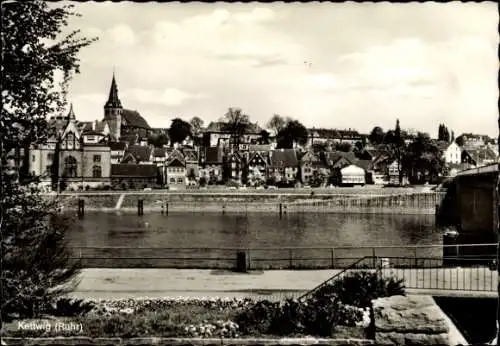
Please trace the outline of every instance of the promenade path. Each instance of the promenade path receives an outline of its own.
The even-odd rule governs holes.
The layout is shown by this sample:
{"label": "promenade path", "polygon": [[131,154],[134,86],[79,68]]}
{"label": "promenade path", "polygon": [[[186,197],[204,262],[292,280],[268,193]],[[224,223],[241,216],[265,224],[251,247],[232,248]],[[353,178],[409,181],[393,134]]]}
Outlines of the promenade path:
{"label": "promenade path", "polygon": [[[131,298],[178,297],[245,297],[266,298],[272,300],[281,299],[287,296],[297,297],[335,275],[340,270],[274,270],[242,274],[219,270],[173,269],[132,269],[100,268],[98,269],[83,269],[80,283],[71,295],[80,298],[109,299]],[[434,269],[392,269],[395,276],[405,279],[408,293],[432,295],[488,297],[496,297],[497,273],[486,268],[438,268]],[[385,269],[384,274],[389,274],[391,269]]]}

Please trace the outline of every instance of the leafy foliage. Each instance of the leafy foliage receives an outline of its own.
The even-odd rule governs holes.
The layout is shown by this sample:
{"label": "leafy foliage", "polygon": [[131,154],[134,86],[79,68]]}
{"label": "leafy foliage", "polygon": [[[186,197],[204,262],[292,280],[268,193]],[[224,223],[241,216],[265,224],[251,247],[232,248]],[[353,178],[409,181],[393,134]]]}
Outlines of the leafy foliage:
{"label": "leafy foliage", "polygon": [[200,118],[196,116],[190,120],[191,130],[193,134],[199,134],[204,124],[204,121]]}
{"label": "leafy foliage", "polygon": [[187,137],[192,135],[191,129],[191,125],[185,121],[179,118],[175,118],[174,120],[173,118],[171,125],[169,129],[169,136],[171,140],[172,143],[182,143]]}
{"label": "leafy foliage", "polygon": [[438,140],[441,141],[450,142],[452,136],[451,135],[448,128],[444,125],[446,124],[439,124],[438,133]]}
{"label": "leafy foliage", "polygon": [[260,137],[259,142],[261,144],[269,144],[270,142],[270,135],[268,131],[264,130],[263,129],[260,133]]}
{"label": "leafy foliage", "polygon": [[370,143],[375,145],[382,144],[384,141],[385,134],[382,128],[378,126],[377,126],[373,128],[368,138],[369,138]]}
{"label": "leafy foliage", "polygon": [[381,275],[380,271],[364,271],[352,272],[337,280],[330,284],[324,286],[316,291],[313,296],[317,299],[324,299],[324,297],[329,297],[336,296],[344,304],[364,308],[371,306],[371,301],[380,297],[386,297],[396,295],[404,295],[405,291],[404,280],[391,277],[385,277]]}
{"label": "leafy foliage", "polygon": [[419,133],[414,141],[408,145],[407,149],[403,157],[402,164],[405,171],[409,172],[413,182],[422,182],[438,175],[443,168],[444,164],[441,154],[440,149],[433,143],[428,134]]}
{"label": "leafy foliage", "polygon": [[60,298],[52,305],[48,307],[47,311],[50,315],[57,316],[69,317],[78,316],[82,316],[86,314],[95,308],[96,304],[91,301],[87,301],[80,299]]}
{"label": "leafy foliage", "polygon": [[283,117],[278,114],[274,114],[270,120],[269,121],[267,125],[268,128],[274,131],[274,134],[277,136],[280,131],[284,128],[287,122]]}
{"label": "leafy foliage", "polygon": [[8,319],[14,316],[27,317],[35,317],[43,313],[62,295],[72,290],[77,283],[75,278],[79,271],[79,263],[72,259],[72,253],[66,246],[65,236],[66,226],[72,221],[57,213],[57,203],[53,201],[48,201],[41,196],[36,186],[23,187],[15,184],[4,185],[4,195],[1,201],[3,210],[2,237],[1,241],[2,251],[2,317]]}
{"label": "leafy foliage", "polygon": [[[80,38],[76,30],[62,37],[62,30],[70,17],[79,16],[71,10],[73,6],[56,7],[50,6],[44,1],[13,1],[1,5],[2,17],[2,100],[3,104],[0,120],[0,136],[3,146],[3,152],[8,152],[11,148],[25,147],[32,143],[44,142],[48,129],[46,119],[48,115],[62,112],[65,106],[65,97],[67,84],[73,74],[79,72],[79,63],[77,55],[80,50],[92,43],[95,39]],[[62,79],[58,82],[58,75],[62,75]]]}
{"label": "leafy foliage", "polygon": [[25,159],[29,160],[28,150],[30,145],[45,142],[48,136],[47,115],[60,114],[65,105],[66,87],[72,76],[80,71],[77,55],[80,50],[92,43],[95,39],[79,38],[77,30],[64,35],[64,28],[70,18],[79,15],[71,11],[72,6],[54,7],[43,1],[12,1],[2,5],[2,97],[3,105],[0,120],[0,146],[2,169],[0,188],[1,215],[0,226],[2,232],[1,243],[2,250],[1,267],[2,293],[1,311],[2,317],[7,320],[14,317],[34,317],[43,314],[62,295],[70,291],[76,283],[75,278],[79,271],[79,263],[71,259],[72,254],[66,245],[65,230],[70,221],[57,212],[58,206],[56,201],[50,201],[42,197],[35,183],[28,186],[19,186],[17,179],[5,166],[6,154],[12,151],[25,150]]}
{"label": "leafy foliage", "polygon": [[157,148],[161,148],[168,144],[169,142],[169,138],[167,134],[165,133],[161,133],[157,134],[154,134],[148,137],[148,144],[151,145],[152,145]]}
{"label": "leafy foliage", "polygon": [[280,149],[292,149],[296,143],[303,145],[307,143],[308,137],[308,132],[304,125],[302,125],[299,121],[295,120],[290,120],[282,130],[280,130],[277,136],[277,147]]}
{"label": "leafy foliage", "polygon": [[227,125],[227,129],[231,135],[231,144],[238,148],[242,137],[249,128],[250,124],[249,116],[244,113],[240,108],[229,108],[224,117]]}

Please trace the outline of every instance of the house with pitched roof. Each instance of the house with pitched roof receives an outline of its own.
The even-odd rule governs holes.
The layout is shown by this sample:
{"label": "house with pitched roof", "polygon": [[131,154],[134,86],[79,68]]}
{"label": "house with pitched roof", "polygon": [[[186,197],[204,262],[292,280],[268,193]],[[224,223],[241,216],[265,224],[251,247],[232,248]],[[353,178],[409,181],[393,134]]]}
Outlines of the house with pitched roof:
{"label": "house with pitched roof", "polygon": [[49,181],[54,177],[58,177],[60,182],[64,185],[75,184],[83,188],[96,186],[109,183],[110,179],[111,154],[106,135],[92,130],[85,131],[83,126],[77,121],[72,104],[67,116],[52,117],[49,121],[49,137],[46,143],[32,146],[30,150],[30,170],[33,175],[40,177],[42,181]]}
{"label": "house with pitched roof", "polygon": [[111,165],[111,176],[112,186],[116,189],[141,189],[154,187],[158,185],[159,172],[157,166],[154,164],[139,164],[131,163],[129,164],[115,164]]}
{"label": "house with pitched roof", "polygon": [[190,182],[197,182],[199,178],[200,174],[199,158],[199,154],[198,150],[194,149],[184,148],[181,150],[184,156],[186,167],[186,176]]}
{"label": "house with pitched roof", "polygon": [[461,161],[462,152],[462,148],[454,141],[452,142],[438,141],[437,140],[436,145],[438,147],[442,154],[442,158],[447,165],[452,164],[459,164]]}
{"label": "house with pitched roof", "polygon": [[[221,146],[228,146],[232,143],[229,143],[232,134],[227,123],[220,121],[215,122],[211,122],[206,128],[202,130],[203,136],[203,142],[204,146],[208,147]],[[253,144],[257,144],[260,138],[260,134],[262,129],[259,125],[255,123],[251,123],[245,132],[240,140],[240,146],[239,150],[248,150],[248,145]]]}
{"label": "house with pitched roof", "polygon": [[318,175],[322,175],[327,177],[329,175],[330,171],[325,163],[318,154],[314,153],[312,150],[308,150],[301,156],[300,163],[300,167],[301,173],[302,183],[306,184],[310,184],[313,177]]}
{"label": "house with pitched roof", "polygon": [[253,151],[248,154],[248,158],[246,163],[247,167],[246,171],[248,172],[247,180],[250,182],[263,181],[264,183],[267,179],[267,175],[268,159],[267,152]]}
{"label": "house with pitched roof", "polygon": [[334,143],[348,143],[354,146],[356,142],[361,141],[367,136],[361,135],[358,131],[351,129],[341,130],[335,129],[313,128],[308,130],[309,136],[307,146],[311,147],[315,144],[325,144],[329,142]]}
{"label": "house with pitched roof", "polygon": [[222,147],[201,147],[200,150],[200,177],[204,177],[209,184],[214,184],[222,181],[223,177],[223,173],[224,155]]}
{"label": "house with pitched roof", "polygon": [[[222,168],[227,170],[227,178],[235,182],[242,182],[242,175],[244,170],[245,160],[242,154],[238,152],[229,152],[224,155],[223,161],[224,159],[224,166],[226,166]],[[248,177],[245,177],[245,181],[246,179]]]}
{"label": "house with pitched roof", "polygon": [[295,149],[277,149],[269,152],[268,178],[273,178],[278,182],[286,184],[290,184],[296,182],[298,172],[299,168],[299,163]]}
{"label": "house with pitched roof", "polygon": [[331,151],[333,152],[327,152],[323,153],[325,165],[331,170],[339,168],[340,169],[349,165],[353,164],[356,160],[355,153],[351,152]]}
{"label": "house with pitched roof", "polygon": [[125,154],[126,148],[127,150],[128,144],[125,142],[109,142],[108,144],[110,148],[111,152],[111,163],[114,164],[119,164],[122,160]]}
{"label": "house with pitched roof", "polygon": [[180,150],[175,149],[169,153],[167,159],[165,163],[165,169],[166,173],[165,175],[166,181],[166,185],[170,188],[174,188],[178,189],[181,188],[185,188],[187,183],[186,170],[186,165],[185,158],[183,154]]}
{"label": "house with pitched roof", "polygon": [[125,151],[124,157],[121,162],[123,164],[131,164],[129,163],[138,164],[154,164],[154,147],[150,146],[130,145]]}
{"label": "house with pitched roof", "polygon": [[491,148],[485,147],[464,147],[462,151],[461,160],[462,163],[467,163],[472,165],[475,167],[483,166],[494,163],[498,163],[498,157],[496,153]]}

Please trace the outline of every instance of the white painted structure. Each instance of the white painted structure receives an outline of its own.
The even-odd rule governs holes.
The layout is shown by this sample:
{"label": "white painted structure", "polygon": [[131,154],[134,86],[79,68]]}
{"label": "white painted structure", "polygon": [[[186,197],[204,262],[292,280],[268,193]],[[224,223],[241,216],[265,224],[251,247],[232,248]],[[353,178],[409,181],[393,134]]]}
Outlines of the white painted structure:
{"label": "white painted structure", "polygon": [[365,183],[365,170],[355,165],[350,165],[345,167],[340,170],[341,174],[341,180],[342,184],[357,185],[364,185]]}

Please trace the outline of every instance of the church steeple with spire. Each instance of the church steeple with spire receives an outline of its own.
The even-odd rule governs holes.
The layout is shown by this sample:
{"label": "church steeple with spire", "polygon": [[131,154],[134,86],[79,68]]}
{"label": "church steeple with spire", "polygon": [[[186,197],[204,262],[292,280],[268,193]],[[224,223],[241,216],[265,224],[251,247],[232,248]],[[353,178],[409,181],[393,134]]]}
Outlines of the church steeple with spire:
{"label": "church steeple with spire", "polygon": [[118,89],[116,81],[114,71],[113,75],[109,95],[108,99],[104,107],[104,121],[107,121],[108,125],[110,129],[110,134],[113,141],[118,141],[121,135],[121,129],[123,106],[122,108],[121,102],[118,96]]}
{"label": "church steeple with spire", "polygon": [[108,100],[105,105],[105,108],[122,108],[121,102],[119,99],[118,94],[118,90],[115,77],[115,76],[114,72],[113,74],[109,95]]}

